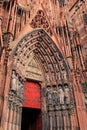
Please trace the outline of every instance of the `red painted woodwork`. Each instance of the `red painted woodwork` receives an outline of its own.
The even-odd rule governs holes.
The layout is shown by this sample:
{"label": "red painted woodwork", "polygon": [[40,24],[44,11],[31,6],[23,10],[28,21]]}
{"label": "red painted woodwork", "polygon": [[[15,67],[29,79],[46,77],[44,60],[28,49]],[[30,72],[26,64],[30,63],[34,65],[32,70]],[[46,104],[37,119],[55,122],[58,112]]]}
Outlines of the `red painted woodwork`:
{"label": "red painted woodwork", "polygon": [[34,82],[25,82],[24,87],[24,98],[23,107],[33,108],[37,108],[40,109],[41,107],[41,88],[39,84]]}

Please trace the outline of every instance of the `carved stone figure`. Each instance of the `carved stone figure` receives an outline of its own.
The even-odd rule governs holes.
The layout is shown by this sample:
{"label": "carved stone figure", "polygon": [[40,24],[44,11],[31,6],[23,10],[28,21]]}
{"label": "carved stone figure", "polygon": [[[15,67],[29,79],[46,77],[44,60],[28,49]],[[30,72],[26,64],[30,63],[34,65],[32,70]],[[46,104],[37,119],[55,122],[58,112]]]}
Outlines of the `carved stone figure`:
{"label": "carved stone figure", "polygon": [[19,96],[22,100],[23,96],[23,82],[21,78],[20,79],[18,82],[18,98]]}
{"label": "carved stone figure", "polygon": [[50,86],[47,88],[47,102],[48,106],[51,105],[52,105],[52,92]]}
{"label": "carved stone figure", "polygon": [[16,91],[16,85],[17,81],[16,76],[16,72],[14,70],[12,73],[11,85],[11,89],[12,91]]}
{"label": "carved stone figure", "polygon": [[70,102],[70,98],[69,89],[67,85],[65,85],[65,90],[64,88],[65,96],[65,100],[66,104],[69,104]]}
{"label": "carved stone figure", "polygon": [[61,85],[60,87],[59,85],[59,96],[60,104],[63,105],[64,103],[64,92]]}
{"label": "carved stone figure", "polygon": [[52,94],[53,100],[53,104],[54,106],[58,105],[58,94],[55,86]]}

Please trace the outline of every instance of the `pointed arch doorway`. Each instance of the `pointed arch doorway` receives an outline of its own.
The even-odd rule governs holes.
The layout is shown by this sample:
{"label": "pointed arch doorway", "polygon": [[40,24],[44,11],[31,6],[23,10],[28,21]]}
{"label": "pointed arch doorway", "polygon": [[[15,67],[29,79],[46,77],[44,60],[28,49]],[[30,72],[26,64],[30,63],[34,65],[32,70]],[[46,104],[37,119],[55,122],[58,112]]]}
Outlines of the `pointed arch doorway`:
{"label": "pointed arch doorway", "polygon": [[42,130],[42,124],[41,109],[41,88],[40,84],[34,81],[26,81],[24,85],[24,99],[23,103],[22,116],[21,126],[21,130]]}
{"label": "pointed arch doorway", "polygon": [[[60,130],[67,129],[67,128],[71,130],[71,125],[70,120],[71,122],[71,117],[70,112],[74,105],[74,101],[73,94],[72,86],[70,83],[69,67],[65,59],[62,54],[57,45],[47,33],[42,29],[36,29],[30,32],[29,32],[22,37],[14,47],[12,51],[13,59],[13,68],[11,69],[15,70],[18,76],[18,79],[17,79],[19,82],[20,75],[26,83],[27,79],[41,82],[41,93],[42,105],[40,111],[41,109],[42,115],[42,128],[38,129],[39,130],[46,130],[51,129],[49,130],[58,129],[62,129]],[[20,89],[19,90],[14,90],[19,93],[20,98],[19,97],[17,101],[21,103],[17,105],[17,109],[22,106],[22,102],[19,101],[23,99],[23,92],[20,93]],[[68,95],[68,99],[67,97],[65,101],[64,95],[66,90],[67,90]],[[26,130],[30,128],[30,130],[33,129],[35,130],[36,126],[35,124],[35,128],[31,128],[28,123],[27,129]],[[31,117],[27,114],[26,119],[31,119]],[[10,92],[12,92],[12,87],[11,85]],[[24,111],[28,111],[25,108],[26,106],[24,107]],[[37,61],[38,65],[36,64],[35,66],[35,61]],[[33,109],[32,107],[29,109],[32,109],[32,115],[33,113]],[[66,109],[66,115],[62,114],[65,112]],[[50,94],[51,100],[50,102],[49,96]],[[62,102],[61,100],[62,94],[63,95]],[[28,69],[32,67],[30,66],[35,67],[31,69]],[[20,126],[21,125],[17,126],[20,130]],[[21,91],[24,88],[22,84],[22,88]],[[22,114],[18,113],[20,116],[21,118],[21,115]],[[29,96],[31,93],[32,92],[29,92]],[[36,71],[34,71],[34,68],[35,68]],[[29,112],[29,115],[30,115],[31,112]],[[59,94],[61,91],[61,95]],[[38,108],[34,108],[35,110]],[[19,89],[20,87],[20,85],[19,84]],[[78,118],[76,117],[75,117],[76,119]],[[39,65],[39,69],[38,67]],[[32,69],[32,73],[31,71]],[[56,100],[55,98],[56,96]]]}

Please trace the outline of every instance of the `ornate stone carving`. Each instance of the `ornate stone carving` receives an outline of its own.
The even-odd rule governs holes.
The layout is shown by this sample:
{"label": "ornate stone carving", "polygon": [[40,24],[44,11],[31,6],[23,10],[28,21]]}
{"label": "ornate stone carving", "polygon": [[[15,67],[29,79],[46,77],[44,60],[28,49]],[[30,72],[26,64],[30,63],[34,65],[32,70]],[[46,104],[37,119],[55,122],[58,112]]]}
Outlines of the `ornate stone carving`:
{"label": "ornate stone carving", "polygon": [[58,90],[60,103],[62,106],[64,103],[64,90],[63,90],[61,85],[60,85]]}
{"label": "ornate stone carving", "polygon": [[53,105],[56,106],[57,106],[59,102],[58,97],[58,93],[56,89],[56,88],[55,86],[52,94],[53,100]]}
{"label": "ornate stone carving", "polygon": [[64,88],[65,98],[65,102],[66,104],[70,104],[70,98],[69,89],[67,85],[65,85]]}
{"label": "ornate stone carving", "polygon": [[11,33],[5,33],[3,34],[3,38],[4,46],[7,47],[8,46],[8,42],[9,44],[13,39],[13,37]]}
{"label": "ornate stone carving", "polygon": [[11,86],[9,92],[9,96],[8,100],[9,102],[9,106],[12,102],[15,106],[17,106],[21,108],[22,107],[23,97],[23,86],[24,82],[22,78],[17,74],[15,70],[13,70],[12,73]]}
{"label": "ornate stone carving", "polygon": [[15,71],[12,71],[12,75],[11,82],[11,90],[15,92],[16,92],[17,88],[17,77],[15,76],[17,76]]}
{"label": "ornate stone carving", "polygon": [[22,79],[20,78],[21,79],[17,82],[19,82],[18,87],[18,97],[22,99],[23,99],[23,84],[24,84]]}
{"label": "ornate stone carving", "polygon": [[48,86],[47,89],[47,103],[48,107],[50,105],[52,105],[52,91],[50,86]]}
{"label": "ornate stone carving", "polygon": [[39,10],[37,13],[37,14],[34,18],[33,20],[32,18],[32,22],[30,24],[32,28],[42,28],[47,31],[51,36],[52,34],[52,32],[48,22],[44,13],[43,10]]}

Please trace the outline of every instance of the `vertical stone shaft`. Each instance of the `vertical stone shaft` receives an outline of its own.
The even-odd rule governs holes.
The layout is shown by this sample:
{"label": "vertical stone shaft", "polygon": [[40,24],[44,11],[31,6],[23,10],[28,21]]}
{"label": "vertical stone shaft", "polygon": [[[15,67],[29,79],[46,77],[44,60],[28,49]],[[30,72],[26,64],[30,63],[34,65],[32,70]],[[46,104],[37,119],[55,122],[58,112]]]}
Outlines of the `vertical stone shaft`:
{"label": "vertical stone shaft", "polygon": [[72,113],[71,111],[70,117],[71,119],[71,128],[72,130],[76,130],[79,126],[78,127],[78,122],[76,112],[75,107]]}
{"label": "vertical stone shaft", "polygon": [[10,108],[10,113],[9,117],[10,115],[8,125],[8,130],[12,130],[12,127],[13,123],[12,125],[13,119],[13,103],[11,103]]}
{"label": "vertical stone shaft", "polygon": [[59,125],[59,111],[56,111],[56,122],[57,130],[60,130]]}
{"label": "vertical stone shaft", "polygon": [[49,116],[50,128],[49,130],[53,130],[53,126],[52,117],[52,112],[49,112]]}
{"label": "vertical stone shaft", "polygon": [[4,106],[5,110],[3,112],[2,116],[1,125],[4,130],[7,130],[8,129],[8,125],[9,115],[10,111],[7,103],[8,98],[5,98],[4,101]]}
{"label": "vertical stone shaft", "polygon": [[13,123],[12,130],[16,130],[16,104],[14,107],[14,114]]}
{"label": "vertical stone shaft", "polygon": [[[6,81],[4,89],[4,99],[3,110],[2,114],[1,123],[2,126],[5,130],[5,125],[3,125],[7,123],[7,114],[6,114],[8,110],[8,94],[10,85],[11,71],[11,65],[10,67],[11,63],[9,60],[7,67],[7,72]],[[3,121],[3,119],[4,119],[4,120]]]}
{"label": "vertical stone shaft", "polygon": [[3,104],[3,94],[4,88],[5,74],[5,67],[4,63],[5,57],[5,48],[2,52],[0,64],[0,121],[1,119],[2,112]]}
{"label": "vertical stone shaft", "polygon": [[67,125],[68,125],[67,122],[67,114],[66,109],[63,113],[64,126],[64,130],[68,130]]}

